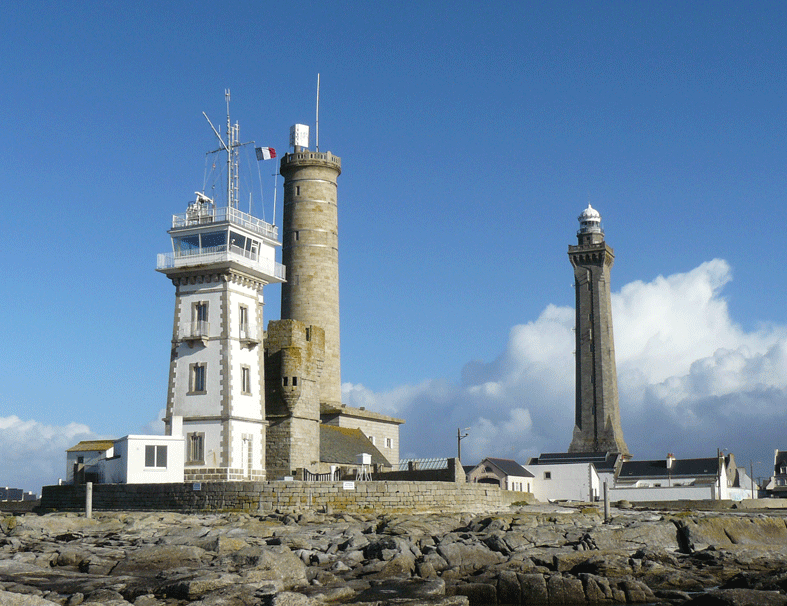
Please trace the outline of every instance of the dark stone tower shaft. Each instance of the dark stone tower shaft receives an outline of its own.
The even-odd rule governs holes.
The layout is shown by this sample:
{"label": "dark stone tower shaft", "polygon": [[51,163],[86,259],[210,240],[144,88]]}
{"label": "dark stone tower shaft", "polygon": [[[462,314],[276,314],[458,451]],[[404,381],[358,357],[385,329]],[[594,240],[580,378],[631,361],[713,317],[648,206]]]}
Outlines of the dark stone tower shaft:
{"label": "dark stone tower shaft", "polygon": [[605,243],[600,214],[589,205],[579,218],[578,245],[569,247],[568,255],[574,269],[576,304],[576,411],[575,426],[569,452],[611,452],[629,455],[628,449],[624,441],[620,421],[610,290],[610,270],[614,262],[614,251]]}
{"label": "dark stone tower shaft", "polygon": [[295,320],[322,328],[325,336],[324,363],[320,379],[319,402],[341,403],[340,334],[339,309],[337,180],[341,172],[341,159],[329,152],[323,153],[296,147],[294,152],[286,154],[281,160],[280,171],[284,178],[284,195],[282,260],[287,272],[287,280],[282,286],[281,318]]}

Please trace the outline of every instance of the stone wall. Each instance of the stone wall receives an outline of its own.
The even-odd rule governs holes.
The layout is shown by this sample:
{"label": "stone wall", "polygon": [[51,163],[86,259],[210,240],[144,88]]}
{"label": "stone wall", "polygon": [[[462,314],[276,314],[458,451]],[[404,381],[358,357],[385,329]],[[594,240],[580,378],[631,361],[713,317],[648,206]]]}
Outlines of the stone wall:
{"label": "stone wall", "polygon": [[[335,511],[364,512],[477,512],[504,508],[516,500],[523,500],[523,494],[504,491],[490,485],[476,485],[441,482],[217,482],[197,484],[93,484],[93,510],[167,510],[182,511],[215,510],[239,510],[253,512],[278,510],[282,512],[329,508]],[[85,506],[85,485],[44,486],[42,490],[41,511],[53,510],[82,511]]]}

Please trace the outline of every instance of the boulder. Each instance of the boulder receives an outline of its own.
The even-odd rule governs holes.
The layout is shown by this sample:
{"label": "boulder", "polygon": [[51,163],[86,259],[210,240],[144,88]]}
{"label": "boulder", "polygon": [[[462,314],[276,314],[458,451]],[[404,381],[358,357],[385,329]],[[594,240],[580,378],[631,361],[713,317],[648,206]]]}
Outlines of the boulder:
{"label": "boulder", "polygon": [[499,553],[491,551],[490,549],[481,543],[473,543],[469,544],[454,542],[446,545],[442,544],[438,545],[437,550],[438,554],[446,561],[448,566],[474,570],[491,566],[505,561],[505,557]]}
{"label": "boulder", "polygon": [[124,575],[136,573],[156,573],[162,570],[178,568],[195,568],[201,565],[205,551],[199,547],[182,545],[158,545],[145,547],[137,550],[130,550],[127,555],[112,571],[112,575]]}

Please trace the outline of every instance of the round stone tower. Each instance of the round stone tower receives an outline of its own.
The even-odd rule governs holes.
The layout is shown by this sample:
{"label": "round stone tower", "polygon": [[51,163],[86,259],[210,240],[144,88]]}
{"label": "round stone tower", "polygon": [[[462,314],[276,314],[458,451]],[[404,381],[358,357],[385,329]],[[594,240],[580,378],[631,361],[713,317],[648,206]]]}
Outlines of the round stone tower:
{"label": "round stone tower", "polygon": [[280,172],[284,178],[282,263],[286,266],[287,280],[282,286],[281,318],[296,320],[323,328],[325,335],[324,364],[320,381],[320,402],[341,402],[340,340],[338,248],[337,178],[341,173],[341,159],[329,152],[323,153],[308,150],[296,145],[292,153],[285,154],[281,161]]}

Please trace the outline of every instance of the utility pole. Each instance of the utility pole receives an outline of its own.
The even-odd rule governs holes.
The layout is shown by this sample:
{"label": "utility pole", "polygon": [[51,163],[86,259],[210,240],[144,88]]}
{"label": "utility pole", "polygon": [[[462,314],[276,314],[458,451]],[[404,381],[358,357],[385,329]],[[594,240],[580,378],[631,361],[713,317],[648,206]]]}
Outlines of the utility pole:
{"label": "utility pole", "polygon": [[468,437],[469,433],[462,433],[462,431],[467,432],[471,428],[466,428],[462,429],[458,428],[457,431],[457,458],[461,461],[461,440]]}

